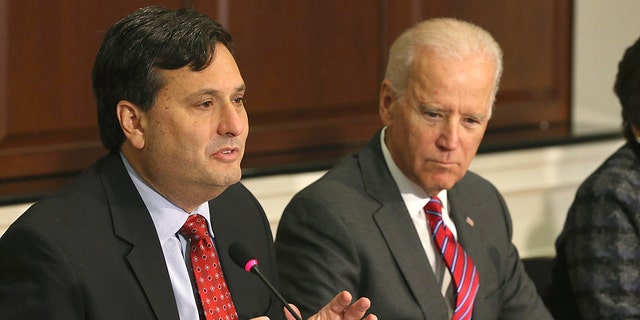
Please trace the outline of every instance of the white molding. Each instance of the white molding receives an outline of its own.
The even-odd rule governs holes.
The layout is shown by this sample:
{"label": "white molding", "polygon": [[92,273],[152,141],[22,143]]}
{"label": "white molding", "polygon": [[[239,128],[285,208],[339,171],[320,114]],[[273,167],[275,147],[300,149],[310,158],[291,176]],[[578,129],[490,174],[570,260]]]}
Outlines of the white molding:
{"label": "white molding", "polygon": [[[540,148],[478,155],[469,168],[492,182],[502,193],[512,214],[514,231],[513,241],[523,257],[554,254],[553,244],[562,227],[568,209],[579,184],[611,154],[625,142],[621,139],[571,145]],[[243,179],[243,183],[251,190],[264,208],[275,235],[282,211],[295,193],[320,177],[326,171],[317,171],[297,174],[285,174]],[[30,205],[30,203],[0,207],[0,234]]]}
{"label": "white molding", "polygon": [[538,190],[578,184],[584,180],[588,174],[594,170],[612,153],[625,143],[623,139],[619,139],[564,146],[559,146],[477,155],[469,169],[479,174],[493,183],[503,192],[520,192],[532,190]]}
{"label": "white molding", "polygon": [[550,256],[555,255],[554,243],[563,226],[566,214],[573,200],[576,190],[584,179],[588,176],[607,158],[624,143],[623,139],[610,140],[565,146],[560,146],[481,155],[477,156],[470,168],[493,183],[503,195],[511,213],[514,232],[513,241],[523,257],[545,255]]}

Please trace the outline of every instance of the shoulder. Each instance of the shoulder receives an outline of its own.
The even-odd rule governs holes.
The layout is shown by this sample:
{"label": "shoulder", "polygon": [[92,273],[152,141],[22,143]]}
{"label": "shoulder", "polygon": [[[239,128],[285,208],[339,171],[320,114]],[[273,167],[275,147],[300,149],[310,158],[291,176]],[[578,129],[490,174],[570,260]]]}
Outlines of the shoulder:
{"label": "shoulder", "polygon": [[467,172],[463,178],[455,184],[451,191],[452,192],[460,195],[459,197],[475,198],[488,197],[492,198],[497,196],[501,198],[501,196],[499,192],[492,182],[489,181],[483,177],[471,171],[467,171]]}
{"label": "shoulder", "polygon": [[235,198],[254,198],[253,194],[247,189],[245,185],[240,182],[239,182],[230,186],[222,193],[215,199],[220,199],[225,200]]}
{"label": "shoulder", "polygon": [[640,186],[640,161],[629,146],[625,145],[614,153],[599,166],[588,178],[583,181],[578,190],[577,197],[610,197],[623,198],[635,194]]}
{"label": "shoulder", "polygon": [[95,166],[84,172],[67,185],[37,201],[23,213],[15,223],[17,224],[26,223],[42,227],[46,229],[55,227],[65,220],[74,219],[79,215],[92,214],[96,214],[107,210],[107,203],[105,194],[99,179],[95,172]]}
{"label": "shoulder", "polygon": [[[629,236],[635,237],[637,233],[637,227],[640,220],[640,214],[637,209],[640,205],[640,197],[637,192],[640,187],[640,163],[630,147],[624,146],[614,153],[597,168],[579,187],[572,204],[568,212],[561,236],[562,239],[582,239],[586,240],[607,237],[613,240],[617,238],[622,239]],[[602,248],[606,249],[609,245]]]}
{"label": "shoulder", "polygon": [[373,184],[371,180],[379,181],[381,177],[367,177],[363,171],[358,157],[354,154],[344,158],[331,169],[318,179],[296,193],[288,204],[286,211],[302,211],[310,213],[324,212],[327,216],[353,214],[357,212],[367,212],[377,209],[380,205],[380,201],[374,196],[380,192],[373,192],[372,189],[384,189],[388,196],[399,194],[393,182],[385,186],[381,183]]}

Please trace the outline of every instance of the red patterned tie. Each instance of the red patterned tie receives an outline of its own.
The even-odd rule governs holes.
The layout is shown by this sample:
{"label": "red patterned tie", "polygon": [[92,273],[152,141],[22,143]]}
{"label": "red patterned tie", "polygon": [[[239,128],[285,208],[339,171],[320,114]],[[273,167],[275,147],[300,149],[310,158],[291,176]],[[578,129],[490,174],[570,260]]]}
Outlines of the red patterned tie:
{"label": "red patterned tie", "polygon": [[198,214],[190,215],[180,231],[186,237],[190,240],[190,258],[192,265],[194,278],[197,284],[199,296],[201,300],[201,304],[206,320],[229,320],[238,318],[235,307],[233,303],[231,295],[226,284],[216,251],[208,232],[208,226],[205,218]]}
{"label": "red patterned tie", "polygon": [[436,197],[432,197],[424,208],[433,236],[443,258],[451,274],[456,290],[456,304],[452,320],[466,320],[471,319],[472,315],[474,300],[478,290],[479,284],[479,279],[477,273],[476,268],[471,259],[456,240],[450,230],[447,228],[442,219],[442,202]]}

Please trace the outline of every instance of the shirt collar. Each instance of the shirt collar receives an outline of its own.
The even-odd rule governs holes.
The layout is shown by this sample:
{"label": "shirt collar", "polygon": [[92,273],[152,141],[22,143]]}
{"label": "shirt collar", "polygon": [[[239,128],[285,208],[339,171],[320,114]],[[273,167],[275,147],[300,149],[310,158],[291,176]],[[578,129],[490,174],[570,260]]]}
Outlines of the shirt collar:
{"label": "shirt collar", "polygon": [[[427,203],[430,198],[423,189],[405,176],[394,161],[384,141],[384,139],[386,132],[386,127],[384,127],[380,135],[380,142],[383,155],[385,161],[393,179],[396,183],[405,204],[411,216],[415,216],[420,215],[423,208]],[[447,190],[443,190],[439,192],[438,197],[442,202],[443,212],[448,212]]]}
{"label": "shirt collar", "polygon": [[205,217],[209,226],[210,234],[213,236],[210,223],[210,214],[208,202],[202,204],[192,212],[188,213],[175,205],[148,185],[138,174],[133,168],[122,153],[119,153],[121,157],[126,169],[148,210],[152,219],[161,244],[162,246],[169,239],[176,236],[176,232],[182,227],[189,215],[197,213]]}

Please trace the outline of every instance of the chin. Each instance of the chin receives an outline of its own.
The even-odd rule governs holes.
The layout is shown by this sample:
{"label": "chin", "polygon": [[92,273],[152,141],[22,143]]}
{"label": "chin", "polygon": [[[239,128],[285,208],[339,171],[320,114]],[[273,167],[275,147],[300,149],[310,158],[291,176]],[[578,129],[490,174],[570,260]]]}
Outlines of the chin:
{"label": "chin", "polygon": [[242,177],[242,172],[239,168],[238,170],[234,172],[231,176],[231,179],[236,183],[240,181]]}
{"label": "chin", "polygon": [[240,181],[242,175],[241,170],[233,168],[223,169],[218,168],[217,170],[211,171],[206,174],[201,176],[201,181],[208,185],[225,188],[230,186]]}
{"label": "chin", "polygon": [[231,185],[236,183],[239,182],[242,176],[241,170],[234,170],[231,172],[225,172],[223,177],[222,178],[226,183],[227,185]]}
{"label": "chin", "polygon": [[447,190],[451,189],[455,184],[455,179],[454,181],[452,177],[444,177],[446,178],[437,177],[435,178],[427,179],[428,180],[423,180],[423,187],[424,189],[426,185],[427,186],[431,188],[430,190],[432,190],[437,189],[438,191]]}

